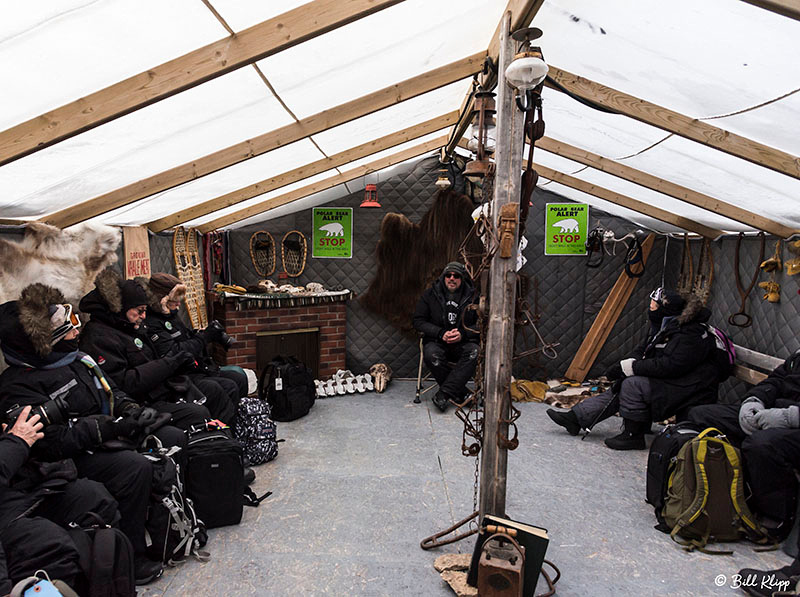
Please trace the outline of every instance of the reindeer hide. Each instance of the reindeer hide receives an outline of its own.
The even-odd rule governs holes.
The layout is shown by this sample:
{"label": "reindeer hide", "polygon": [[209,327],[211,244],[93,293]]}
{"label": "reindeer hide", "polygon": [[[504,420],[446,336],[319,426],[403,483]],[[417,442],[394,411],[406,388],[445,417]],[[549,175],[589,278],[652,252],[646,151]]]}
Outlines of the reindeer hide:
{"label": "reindeer hide", "polygon": [[[474,208],[470,198],[448,189],[437,192],[432,205],[419,224],[413,223],[403,214],[387,213],[381,224],[380,239],[376,248],[377,272],[361,301],[366,308],[385,317],[396,328],[409,334],[411,330],[411,319],[417,302],[422,293],[440,274],[445,265],[451,261],[463,261],[457,250],[473,226],[471,214]],[[483,247],[476,237],[469,249],[470,254],[480,253]]]}
{"label": "reindeer hide", "polygon": [[96,275],[107,266],[117,261],[116,250],[120,242],[121,235],[118,229],[108,226],[96,224],[83,224],[64,230],[37,222],[30,222],[25,228],[23,241],[16,242],[0,239],[0,303],[18,299],[26,286],[37,282],[60,290],[68,301],[76,304],[81,297],[93,288]]}

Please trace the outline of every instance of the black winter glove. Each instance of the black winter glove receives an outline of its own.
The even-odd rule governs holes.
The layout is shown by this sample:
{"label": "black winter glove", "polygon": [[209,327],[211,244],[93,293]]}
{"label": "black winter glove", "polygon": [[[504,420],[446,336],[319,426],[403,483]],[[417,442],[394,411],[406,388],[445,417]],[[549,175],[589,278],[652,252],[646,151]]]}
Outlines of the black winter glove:
{"label": "black winter glove", "polygon": [[151,407],[144,407],[135,419],[138,427],[143,428],[153,424],[159,416],[159,412],[155,409]]}
{"label": "black winter glove", "polygon": [[104,443],[108,441],[120,438],[130,438],[134,436],[138,430],[138,426],[135,420],[129,417],[124,417],[119,420],[114,420],[107,416],[103,415],[96,415],[90,418],[96,419],[99,431],[98,443]]}
{"label": "black winter glove", "polygon": [[624,376],[621,366],[619,362],[617,362],[611,367],[609,369],[605,374],[606,378],[611,381],[622,379]]}
{"label": "black winter glove", "polygon": [[172,368],[176,371],[186,368],[190,364],[194,365],[197,361],[190,351],[182,350],[174,355],[164,358],[169,361]]}

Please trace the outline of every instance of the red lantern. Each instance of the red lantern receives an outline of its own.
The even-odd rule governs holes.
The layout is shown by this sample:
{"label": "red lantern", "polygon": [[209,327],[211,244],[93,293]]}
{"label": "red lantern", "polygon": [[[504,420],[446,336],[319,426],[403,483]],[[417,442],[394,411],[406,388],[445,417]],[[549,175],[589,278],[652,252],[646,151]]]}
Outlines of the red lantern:
{"label": "red lantern", "polygon": [[380,208],[381,204],[378,202],[377,191],[377,184],[367,184],[365,187],[364,199],[362,201],[360,205],[361,208]]}

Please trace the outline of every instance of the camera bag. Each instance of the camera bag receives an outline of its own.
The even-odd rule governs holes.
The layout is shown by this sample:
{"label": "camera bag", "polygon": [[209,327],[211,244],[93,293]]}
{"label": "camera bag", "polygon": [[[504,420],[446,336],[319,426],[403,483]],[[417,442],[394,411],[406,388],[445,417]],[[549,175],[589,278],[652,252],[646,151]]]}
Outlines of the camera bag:
{"label": "camera bag", "polygon": [[244,486],[243,450],[241,444],[232,437],[229,428],[218,428],[190,429],[188,442],[186,479],[187,493],[193,502],[197,516],[205,522],[207,528],[238,524],[242,518]]}
{"label": "camera bag", "polygon": [[309,368],[292,356],[286,357],[277,356],[263,369],[259,378],[258,393],[259,398],[268,402],[272,410],[272,418],[276,421],[284,422],[294,420],[306,415],[314,405],[316,397],[316,389],[313,376]]}
{"label": "camera bag", "polygon": [[79,553],[79,564],[83,573],[82,584],[77,587],[79,594],[89,597],[136,597],[135,583],[134,552],[129,539],[123,532],[106,524],[101,517],[89,511],[82,519],[71,524],[68,532]]}
{"label": "camera bag", "polygon": [[180,471],[172,456],[179,448],[174,447],[166,450],[155,436],[149,436],[143,444],[147,450],[143,455],[151,462],[153,471],[150,501],[148,505],[145,527],[146,550],[149,558],[170,565],[174,565],[191,555],[202,562],[209,558],[209,553],[200,550],[207,542],[206,528],[202,520],[198,518],[191,500],[187,497],[180,479]]}

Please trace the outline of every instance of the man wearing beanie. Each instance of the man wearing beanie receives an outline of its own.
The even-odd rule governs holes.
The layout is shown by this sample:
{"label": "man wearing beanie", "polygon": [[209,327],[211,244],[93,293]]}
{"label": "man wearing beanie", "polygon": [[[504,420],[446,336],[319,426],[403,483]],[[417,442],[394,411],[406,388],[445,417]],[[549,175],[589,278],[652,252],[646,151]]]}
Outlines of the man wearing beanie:
{"label": "man wearing beanie", "polygon": [[611,380],[616,382],[610,390],[588,398],[568,411],[547,410],[548,416],[572,435],[578,435],[581,428],[589,429],[618,411],[623,419],[623,432],[604,441],[607,447],[618,450],[646,449],[644,435],[650,428],[651,422],[664,420],[674,415],[684,416],[691,406],[716,402],[719,381],[725,377],[719,370],[715,357],[716,345],[714,337],[705,324],[710,316],[710,311],[694,296],[687,300],[674,290],[659,288],[651,293],[648,315],[649,332],[644,343],[629,357],[614,365],[606,375]]}
{"label": "man wearing beanie", "polygon": [[[31,406],[44,423],[43,437],[32,446],[31,455],[41,462],[58,462],[71,458],[78,475],[104,484],[119,505],[120,527],[134,546],[137,584],[144,584],[157,578],[162,572],[161,564],[147,559],[145,552],[145,515],[152,482],[152,466],[145,456],[116,444],[113,450],[105,449],[109,442],[120,444],[120,440],[131,440],[148,432],[147,426],[155,421],[157,414],[153,409],[143,408],[117,387],[112,379],[105,374],[96,360],[78,349],[78,338],[81,322],[59,290],[40,284],[33,284],[23,290],[19,300],[0,305],[0,342],[8,367],[0,376],[0,413],[7,413]],[[165,446],[186,446],[185,434],[173,427],[165,426],[154,432]]]}
{"label": "man wearing beanie", "polygon": [[224,342],[226,336],[222,327],[218,322],[214,321],[204,330],[196,331],[186,326],[179,316],[180,305],[186,294],[186,286],[176,277],[167,273],[154,273],[148,280],[137,278],[148,294],[148,314],[147,323],[148,333],[160,358],[187,351],[194,356],[197,366],[188,372],[191,379],[203,390],[209,384],[214,384],[228,396],[230,408],[218,418],[229,424],[233,423],[233,415],[242,396],[247,396],[247,378],[242,370],[220,369],[208,354],[207,347],[210,342]]}
{"label": "man wearing beanie", "polygon": [[479,335],[475,331],[477,323],[477,313],[466,308],[474,301],[474,287],[463,264],[454,261],[446,265],[440,277],[422,295],[417,304],[413,318],[413,327],[423,336],[423,359],[440,387],[432,401],[444,413],[450,400],[461,403],[468,392],[466,386],[475,371],[479,346]]}
{"label": "man wearing beanie", "polygon": [[148,296],[144,288],[134,280],[122,280],[118,272],[108,267],[97,276],[94,289],[80,300],[80,311],[92,315],[80,337],[80,348],[93,357],[118,387],[142,405],[148,405],[160,412],[170,412],[174,426],[187,430],[191,425],[202,425],[226,407],[227,397],[222,391],[208,391],[204,405],[191,401],[177,402],[178,397],[168,383],[175,376],[194,363],[194,356],[186,350],[167,357],[159,357],[146,326]]}

